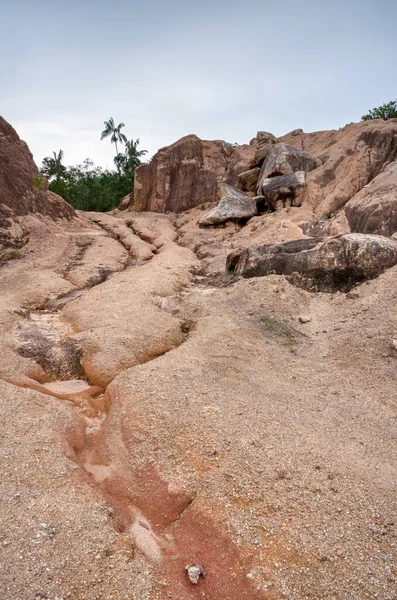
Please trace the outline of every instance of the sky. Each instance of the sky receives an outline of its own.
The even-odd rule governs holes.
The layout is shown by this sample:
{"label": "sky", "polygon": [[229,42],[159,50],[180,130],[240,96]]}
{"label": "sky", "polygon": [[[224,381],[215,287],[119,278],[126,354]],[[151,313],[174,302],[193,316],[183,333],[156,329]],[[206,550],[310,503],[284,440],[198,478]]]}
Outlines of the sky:
{"label": "sky", "polygon": [[124,121],[127,138],[140,139],[140,149],[147,149],[149,158],[160,148],[192,132],[204,139],[223,139],[232,143],[247,143],[261,129],[279,136],[298,127],[310,131],[341,127],[360,118],[369,109],[397,98],[397,4],[395,0],[195,0],[28,0],[0,0],[0,114],[13,125],[32,151],[37,164],[54,151],[64,150],[66,164],[78,164],[88,157],[103,167],[112,167],[114,148],[108,139],[100,141],[103,122],[112,116],[117,123]]}

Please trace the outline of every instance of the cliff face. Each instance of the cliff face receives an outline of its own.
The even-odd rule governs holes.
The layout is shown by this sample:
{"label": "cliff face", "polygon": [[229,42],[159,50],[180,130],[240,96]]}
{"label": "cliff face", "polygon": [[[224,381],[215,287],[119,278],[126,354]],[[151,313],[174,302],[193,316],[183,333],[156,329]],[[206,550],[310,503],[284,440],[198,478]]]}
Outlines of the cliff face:
{"label": "cliff face", "polygon": [[24,236],[29,235],[29,226],[24,225],[25,218],[35,214],[51,221],[59,219],[71,219],[75,214],[74,209],[59,196],[49,191],[47,180],[40,175],[27,144],[21,140],[15,130],[5,119],[0,116],[0,263],[5,258],[9,249],[18,249]]}
{"label": "cliff face", "polygon": [[255,144],[235,147],[222,141],[203,141],[193,134],[183,138],[170,146],[160,149],[149,164],[140,166],[136,171],[133,198],[130,210],[147,210],[159,212],[180,212],[206,202],[211,202],[215,199],[218,182],[224,181],[233,185],[237,184],[237,175],[250,168],[254,161]]}
{"label": "cliff face", "polygon": [[4,218],[14,216],[26,215],[30,213],[39,213],[47,215],[53,218],[70,218],[75,214],[73,208],[55,194],[49,192],[45,189],[47,186],[45,180],[40,180],[38,169],[34,162],[33,157],[26,143],[20,139],[18,135],[11,125],[0,116],[0,215]]}

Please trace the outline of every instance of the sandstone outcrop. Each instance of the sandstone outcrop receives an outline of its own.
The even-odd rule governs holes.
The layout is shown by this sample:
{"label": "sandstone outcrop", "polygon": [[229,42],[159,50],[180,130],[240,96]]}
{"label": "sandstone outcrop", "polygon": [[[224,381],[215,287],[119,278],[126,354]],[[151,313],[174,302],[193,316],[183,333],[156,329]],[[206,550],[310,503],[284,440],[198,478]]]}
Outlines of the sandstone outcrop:
{"label": "sandstone outcrop", "polygon": [[221,199],[218,205],[199,219],[199,225],[203,226],[216,225],[224,223],[228,221],[246,221],[257,214],[257,205],[255,200],[229,185],[225,184],[220,184],[219,189],[219,194]]}
{"label": "sandstone outcrop", "polygon": [[84,214],[94,223],[96,223],[106,231],[113,237],[117,239],[130,254],[133,259],[139,262],[151,259],[156,251],[156,247],[137,236],[133,231],[125,222],[111,215],[95,212],[88,212]]}
{"label": "sandstone outcrop", "polygon": [[19,217],[34,214],[44,215],[52,220],[62,218],[71,219],[75,214],[74,209],[59,196],[47,190],[48,182],[40,175],[27,145],[23,142],[10,124],[0,116],[0,255],[2,246],[18,249],[22,236],[24,232],[19,223]]}
{"label": "sandstone outcrop", "polygon": [[[223,181],[250,193],[255,192],[255,181],[261,168],[256,187],[258,196],[263,196],[262,185],[266,179],[300,171],[306,171],[306,186],[300,189],[295,199],[284,201],[283,191],[279,201],[273,199],[272,208],[278,210],[298,206],[304,208],[301,216],[291,212],[289,216],[293,223],[303,220],[317,220],[334,215],[338,211],[370,182],[384,171],[397,158],[397,120],[384,121],[378,120],[348,125],[339,130],[306,133],[298,129],[278,139],[268,132],[259,132],[249,145],[234,147],[221,141],[203,141],[195,136],[187,136],[169,147],[161,149],[149,164],[139,166],[135,177],[134,202],[129,198],[124,199],[121,208],[132,210],[150,210],[158,212],[181,212],[207,202],[215,202],[218,182]],[[390,231],[390,227],[381,229],[377,227],[376,231]]]}
{"label": "sandstone outcrop", "polygon": [[[1,562],[0,589],[3,598],[156,599],[266,600],[322,598],[395,598],[397,553],[394,522],[397,506],[395,483],[396,425],[394,417],[396,339],[397,241],[380,236],[336,233],[348,231],[347,210],[322,215],[325,204],[311,205],[307,185],[301,206],[273,205],[276,209],[240,222],[227,221],[219,227],[199,227],[203,205],[178,213],[115,211],[111,214],[81,213],[69,220],[26,214],[12,220],[30,233],[20,260],[11,260],[0,269],[0,460],[5,474],[0,479],[0,524]],[[257,151],[259,135],[247,148],[224,147],[233,178],[254,166],[243,161]],[[377,149],[385,159],[372,185],[379,190],[394,150],[389,124],[373,123],[368,130],[382,129],[381,137],[389,147]],[[350,177],[360,190],[364,179],[356,181],[357,168],[368,174],[367,154],[376,142],[370,139],[343,160],[353,160]],[[322,134],[308,152],[332,162],[335,141],[344,131]],[[212,203],[228,194],[264,204],[264,196],[253,198],[216,181]],[[300,129],[288,135],[288,144],[300,146],[306,135]],[[334,192],[335,181],[323,180],[323,199]],[[376,225],[392,231],[386,211]],[[326,163],[305,175],[309,182],[324,170]],[[234,271],[238,265],[248,270],[239,278]],[[233,253],[228,262],[233,271],[225,272],[226,256]],[[385,179],[391,195],[392,179]]]}
{"label": "sandstone outcrop", "polygon": [[149,164],[142,165],[136,169],[134,188],[134,200],[130,210],[147,210],[159,212],[180,212],[206,202],[214,202],[218,183],[224,181],[233,185],[237,184],[237,175],[249,169],[253,164],[255,147],[249,145],[234,147],[222,141],[204,141],[193,135],[185,137],[168,147],[162,148],[153,158]]}
{"label": "sandstone outcrop", "polygon": [[397,231],[397,163],[394,162],[383,172],[376,177],[348,202],[345,207],[345,211],[351,230],[355,232],[372,233],[390,236]]}
{"label": "sandstone outcrop", "polygon": [[326,214],[333,214],[340,209],[362,189],[397,158],[397,119],[386,121],[378,120],[350,124],[338,130],[322,131],[311,133],[304,133],[301,129],[278,139],[280,141],[299,148],[321,158],[322,165],[314,171],[307,175],[307,202],[319,218]]}
{"label": "sandstone outcrop", "polygon": [[319,241],[311,238],[289,242],[282,245],[267,245],[260,247],[251,247],[241,252],[237,251],[228,256],[227,267],[236,274],[245,277],[254,277],[266,275],[273,273],[291,276],[296,275],[317,289],[325,290],[348,289],[358,282],[376,277],[385,270],[397,264],[397,241],[381,236],[360,234],[347,234],[342,236]]}
{"label": "sandstone outcrop", "polygon": [[46,191],[47,183],[45,179],[41,178],[28,147],[19,137],[15,130],[0,116],[0,216],[5,219],[14,216],[24,215],[32,213],[40,213],[55,218],[70,218],[74,213],[73,208],[57,195]]}

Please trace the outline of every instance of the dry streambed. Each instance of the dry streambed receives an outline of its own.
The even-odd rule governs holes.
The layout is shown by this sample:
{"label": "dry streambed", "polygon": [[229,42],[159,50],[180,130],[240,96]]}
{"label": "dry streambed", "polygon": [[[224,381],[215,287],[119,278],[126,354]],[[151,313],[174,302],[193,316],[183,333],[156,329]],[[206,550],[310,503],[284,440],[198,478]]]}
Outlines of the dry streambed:
{"label": "dry streambed", "polygon": [[[14,383],[60,399],[74,417],[74,424],[59,433],[67,443],[67,455],[76,467],[76,480],[95,492],[121,546],[133,556],[131,569],[142,555],[148,560],[155,585],[134,583],[135,598],[209,598],[216,600],[284,597],[305,598],[307,589],[315,590],[318,597],[337,597],[341,588],[366,599],[379,586],[381,570],[389,564],[391,533],[381,539],[384,546],[378,548],[368,531],[375,513],[386,519],[390,461],[377,440],[392,437],[392,428],[376,398],[367,399],[332,360],[332,352],[341,355],[337,337],[343,333],[353,343],[349,323],[353,314],[361,318],[360,301],[350,301],[351,313],[345,311],[342,296],[311,295],[288,284],[282,277],[272,276],[217,289],[200,273],[202,265],[192,251],[175,243],[177,234],[168,216],[126,215],[122,220],[155,249],[150,260],[138,261],[119,241],[110,237],[122,259],[112,275],[102,258],[100,268],[108,271],[100,283],[98,261],[85,265],[88,244],[65,274],[84,272],[86,287],[72,287],[20,312],[13,339],[23,357],[38,364],[34,377],[26,371]],[[113,597],[121,599],[128,583],[123,581]],[[371,563],[374,574],[365,584],[360,584]],[[376,404],[379,414],[369,424],[367,416]],[[223,285],[233,281],[223,274],[216,282]],[[347,579],[346,568],[352,573],[357,584]],[[101,598],[89,590],[86,598]],[[385,579],[383,591],[393,588]],[[339,556],[341,545],[347,552]]]}

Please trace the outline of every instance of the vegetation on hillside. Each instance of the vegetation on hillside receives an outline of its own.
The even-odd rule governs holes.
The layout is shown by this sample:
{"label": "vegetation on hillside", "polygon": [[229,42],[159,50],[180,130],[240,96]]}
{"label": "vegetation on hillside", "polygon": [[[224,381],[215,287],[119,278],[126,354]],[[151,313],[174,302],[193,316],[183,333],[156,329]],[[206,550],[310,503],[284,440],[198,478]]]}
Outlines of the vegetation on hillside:
{"label": "vegetation on hillside", "polygon": [[397,118],[397,100],[394,100],[372,109],[365,115],[361,117],[362,121],[377,119],[381,119],[386,120],[393,118]]}
{"label": "vegetation on hillside", "polygon": [[[49,189],[60,195],[75,208],[80,210],[105,212],[117,207],[122,199],[133,190],[134,174],[136,168],[147,151],[138,149],[139,140],[129,140],[121,131],[124,124],[115,125],[113,118],[104,122],[105,128],[101,135],[101,140],[110,136],[110,141],[115,144],[116,152],[114,159],[116,170],[103,169],[97,166],[89,159],[84,160],[82,164],[67,167],[63,164],[64,154],[60,149],[58,153],[54,152],[52,156],[44,158],[42,164],[41,173],[50,180]],[[117,142],[124,145],[124,151],[119,152]]]}

